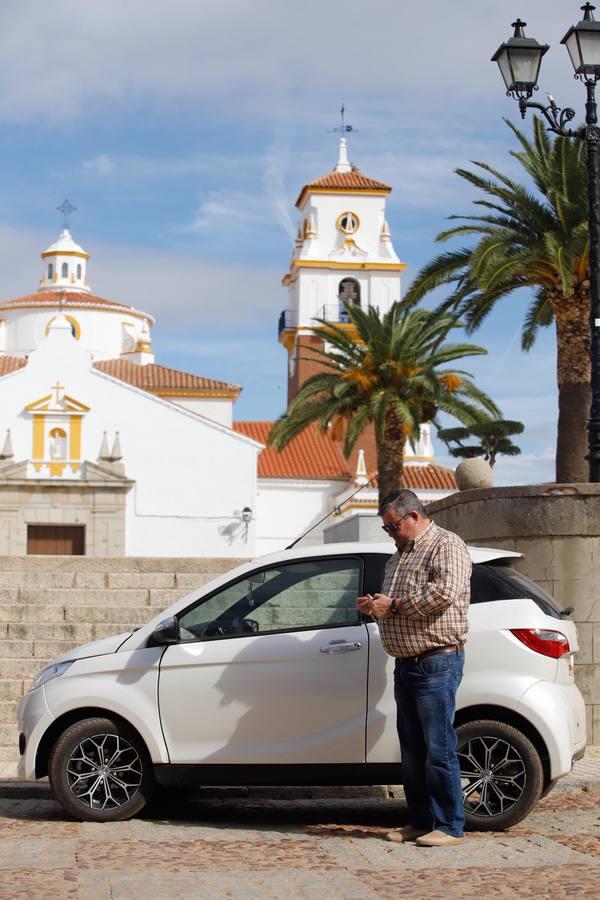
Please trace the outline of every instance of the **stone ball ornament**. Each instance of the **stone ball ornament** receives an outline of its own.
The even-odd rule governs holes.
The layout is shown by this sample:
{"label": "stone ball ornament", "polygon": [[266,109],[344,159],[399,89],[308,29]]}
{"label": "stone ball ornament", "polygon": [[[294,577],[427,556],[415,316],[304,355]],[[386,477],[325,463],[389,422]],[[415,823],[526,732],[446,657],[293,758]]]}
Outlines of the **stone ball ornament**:
{"label": "stone ball ornament", "polygon": [[455,471],[455,475],[457,486],[460,491],[487,488],[491,487],[493,482],[493,472],[491,467],[488,462],[481,458],[473,458],[465,460],[458,465]]}

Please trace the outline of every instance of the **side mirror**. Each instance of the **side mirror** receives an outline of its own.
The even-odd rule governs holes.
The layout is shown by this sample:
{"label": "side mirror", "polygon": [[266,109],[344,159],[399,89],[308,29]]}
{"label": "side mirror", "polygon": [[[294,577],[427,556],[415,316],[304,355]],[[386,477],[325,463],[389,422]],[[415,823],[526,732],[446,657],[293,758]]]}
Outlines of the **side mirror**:
{"label": "side mirror", "polygon": [[179,626],[176,617],[169,617],[158,624],[152,633],[150,640],[150,644],[154,646],[163,646],[177,644],[179,639]]}

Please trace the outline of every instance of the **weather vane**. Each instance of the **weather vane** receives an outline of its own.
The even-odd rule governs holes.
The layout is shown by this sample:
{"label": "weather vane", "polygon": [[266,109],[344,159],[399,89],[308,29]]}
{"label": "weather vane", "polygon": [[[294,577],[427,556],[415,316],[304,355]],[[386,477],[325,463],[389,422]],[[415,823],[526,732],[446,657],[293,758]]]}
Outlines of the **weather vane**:
{"label": "weather vane", "polygon": [[71,213],[75,212],[77,208],[70,203],[69,199],[65,199],[65,201],[59,206],[55,209],[63,214],[64,218],[64,228],[68,228],[69,224],[68,218]]}
{"label": "weather vane", "polygon": [[334,132],[344,135],[344,134],[357,131],[353,126],[349,124],[345,124],[344,118],[345,112],[345,107],[343,103],[340,109],[341,121],[341,125],[331,130]]}

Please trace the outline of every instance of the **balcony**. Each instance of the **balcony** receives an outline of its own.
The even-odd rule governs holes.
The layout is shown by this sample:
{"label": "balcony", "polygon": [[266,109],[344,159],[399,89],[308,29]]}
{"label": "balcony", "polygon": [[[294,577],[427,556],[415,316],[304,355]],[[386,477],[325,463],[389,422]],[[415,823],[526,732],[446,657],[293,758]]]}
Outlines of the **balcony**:
{"label": "balcony", "polygon": [[327,322],[343,324],[347,324],[350,322],[350,318],[344,306],[340,303],[335,303],[322,306],[317,317]]}
{"label": "balcony", "polygon": [[285,330],[297,327],[298,321],[297,313],[295,310],[285,309],[280,314],[278,325],[278,336],[280,336]]}

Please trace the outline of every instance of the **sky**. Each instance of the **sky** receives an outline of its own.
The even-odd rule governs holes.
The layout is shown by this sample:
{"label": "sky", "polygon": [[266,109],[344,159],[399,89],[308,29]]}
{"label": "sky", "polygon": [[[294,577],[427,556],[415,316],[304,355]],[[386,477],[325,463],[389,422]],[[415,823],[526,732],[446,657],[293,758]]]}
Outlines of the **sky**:
{"label": "sky", "polygon": [[[56,208],[67,196],[78,209],[71,218],[71,234],[91,255],[88,271],[93,292],[154,314],[153,347],[160,363],[244,386],[235,413],[237,419],[274,419],[286,405],[286,353],[277,341],[277,318],[288,302],[280,279],[287,269],[297,219],[294,203],[302,185],[332,169],[336,163],[340,104],[355,130],[349,137],[349,158],[368,176],[392,185],[387,216],[397,253],[407,264],[403,286],[441,249],[434,241],[450,214],[469,213],[475,194],[452,170],[481,159],[514,176],[520,173],[509,152],[516,144],[502,117],[520,121],[514,100],[507,98],[492,53],[513,33],[510,24],[518,15],[528,23],[526,34],[552,46],[541,66],[540,98],[549,90],[561,106],[573,105],[582,118],[585,97],[559,39],[580,18],[579,3],[562,0],[431,0],[426,4],[396,0],[303,0],[220,0],[154,0],[5,0],[0,9],[0,297],[8,299],[34,291],[41,273],[40,252],[55,239],[63,223]],[[521,456],[496,462],[495,484],[518,484],[553,479],[557,408],[554,330],[549,328],[527,355],[520,350],[520,329],[528,299],[527,294],[504,299],[471,339],[489,352],[466,366],[500,406],[505,418],[524,421]],[[437,461],[455,466],[438,440]]]}

